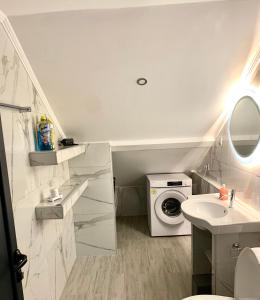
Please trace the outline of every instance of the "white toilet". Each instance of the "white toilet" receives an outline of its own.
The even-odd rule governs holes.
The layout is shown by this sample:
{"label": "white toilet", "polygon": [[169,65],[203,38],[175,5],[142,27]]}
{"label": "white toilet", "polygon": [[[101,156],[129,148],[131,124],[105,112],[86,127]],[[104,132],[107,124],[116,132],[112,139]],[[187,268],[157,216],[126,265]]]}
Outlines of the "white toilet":
{"label": "white toilet", "polygon": [[241,299],[246,300],[260,300],[260,248],[250,248],[246,247],[248,248],[244,248],[238,258],[235,271],[234,290],[235,298],[226,297],[222,296],[210,295],[202,295],[194,296],[183,299],[184,300],[232,300],[236,299],[237,300]]}

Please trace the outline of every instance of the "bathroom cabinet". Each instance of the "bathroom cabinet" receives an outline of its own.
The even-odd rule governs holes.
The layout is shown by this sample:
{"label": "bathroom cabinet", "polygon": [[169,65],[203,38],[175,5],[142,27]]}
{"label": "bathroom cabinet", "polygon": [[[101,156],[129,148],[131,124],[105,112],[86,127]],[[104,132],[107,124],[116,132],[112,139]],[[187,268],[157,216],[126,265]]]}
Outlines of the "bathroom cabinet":
{"label": "bathroom cabinet", "polygon": [[208,294],[210,293],[223,296],[227,296],[234,297],[234,277],[235,267],[238,255],[244,247],[260,247],[260,232],[250,232],[226,234],[211,234],[211,232],[207,230],[201,229],[193,225],[192,230],[192,280],[193,294]]}

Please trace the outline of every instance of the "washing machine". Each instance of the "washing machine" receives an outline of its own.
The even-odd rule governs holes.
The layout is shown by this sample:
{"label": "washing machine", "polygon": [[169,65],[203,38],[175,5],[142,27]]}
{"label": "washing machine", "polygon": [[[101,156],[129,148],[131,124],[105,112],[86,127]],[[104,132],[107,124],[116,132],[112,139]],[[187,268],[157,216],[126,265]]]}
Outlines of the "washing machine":
{"label": "washing machine", "polygon": [[183,173],[173,173],[171,174],[158,174],[146,175],[147,179],[147,187],[148,221],[151,236],[164,236],[187,235],[191,235],[191,226],[190,221],[186,220],[181,210],[181,203],[187,200],[192,193],[192,179]]}

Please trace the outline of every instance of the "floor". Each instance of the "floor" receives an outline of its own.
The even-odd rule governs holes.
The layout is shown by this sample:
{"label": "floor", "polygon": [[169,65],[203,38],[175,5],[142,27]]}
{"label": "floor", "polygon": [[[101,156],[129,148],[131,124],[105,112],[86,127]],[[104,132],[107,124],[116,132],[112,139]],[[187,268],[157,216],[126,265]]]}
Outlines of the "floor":
{"label": "floor", "polygon": [[110,256],[88,257],[82,257],[78,258],[74,266],[66,287],[60,300],[171,300],[179,300],[191,294],[191,240],[189,236],[167,237],[151,238],[149,235],[146,216],[139,216],[137,217],[120,217],[117,219],[118,243],[118,251],[116,255]]}

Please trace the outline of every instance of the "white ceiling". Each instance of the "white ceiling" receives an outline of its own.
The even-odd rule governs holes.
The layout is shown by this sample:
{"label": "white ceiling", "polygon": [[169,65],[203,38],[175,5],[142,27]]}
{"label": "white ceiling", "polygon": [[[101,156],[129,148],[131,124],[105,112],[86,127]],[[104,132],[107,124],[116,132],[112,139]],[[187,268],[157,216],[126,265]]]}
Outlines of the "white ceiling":
{"label": "white ceiling", "polygon": [[[256,0],[238,0],[231,1],[135,8],[115,10],[91,10],[11,17],[11,21],[38,78],[66,134],[76,137],[82,141],[125,140],[190,137],[200,137],[206,135],[209,129],[222,112],[225,93],[238,80],[250,53],[255,36],[260,2]],[[136,78],[145,76],[148,80],[148,84],[142,88],[136,84]]]}
{"label": "white ceiling", "polygon": [[231,1],[229,0],[43,0],[45,1],[39,0],[0,0],[0,8],[5,14],[9,15],[22,15],[43,13],[63,11],[73,10],[92,9],[111,9],[116,8],[137,7],[159,5],[173,4],[194,3],[199,2],[222,1]]}

